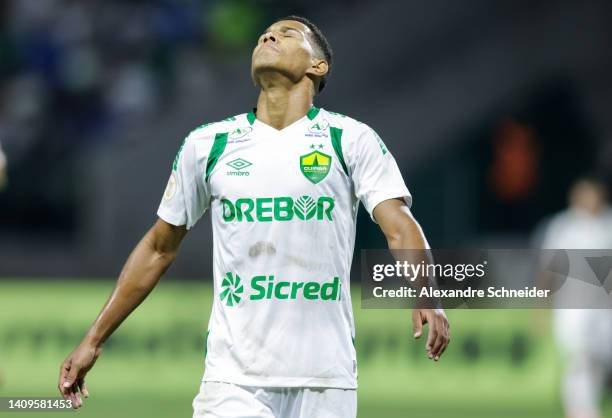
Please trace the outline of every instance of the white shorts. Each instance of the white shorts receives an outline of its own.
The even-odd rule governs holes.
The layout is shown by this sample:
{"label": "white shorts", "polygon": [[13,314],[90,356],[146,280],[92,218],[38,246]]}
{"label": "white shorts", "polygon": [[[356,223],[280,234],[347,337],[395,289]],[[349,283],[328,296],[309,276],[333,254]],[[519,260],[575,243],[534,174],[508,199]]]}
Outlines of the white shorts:
{"label": "white shorts", "polygon": [[207,381],[201,383],[200,390],[193,402],[194,418],[355,418],[357,409],[357,391],[349,389],[323,388],[276,388],[245,386],[228,383]]}

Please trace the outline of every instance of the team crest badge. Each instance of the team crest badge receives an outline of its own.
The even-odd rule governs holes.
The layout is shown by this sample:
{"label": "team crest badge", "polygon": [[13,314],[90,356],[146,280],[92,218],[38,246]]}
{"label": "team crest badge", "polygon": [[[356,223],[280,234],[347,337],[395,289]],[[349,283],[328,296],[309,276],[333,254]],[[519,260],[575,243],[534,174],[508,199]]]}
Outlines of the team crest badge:
{"label": "team crest badge", "polygon": [[300,168],[305,177],[314,184],[316,184],[323,180],[328,175],[331,165],[331,156],[328,155],[319,151],[314,151],[300,157]]}

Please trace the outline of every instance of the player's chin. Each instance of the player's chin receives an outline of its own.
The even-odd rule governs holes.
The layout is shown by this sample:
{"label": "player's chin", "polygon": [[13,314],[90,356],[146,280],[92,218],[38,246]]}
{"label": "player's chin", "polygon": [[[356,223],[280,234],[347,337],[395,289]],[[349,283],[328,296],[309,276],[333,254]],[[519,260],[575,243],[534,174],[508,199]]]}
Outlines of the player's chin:
{"label": "player's chin", "polygon": [[277,59],[261,59],[254,63],[252,69],[253,76],[263,75],[271,73],[278,73],[283,74],[287,73],[287,68]]}

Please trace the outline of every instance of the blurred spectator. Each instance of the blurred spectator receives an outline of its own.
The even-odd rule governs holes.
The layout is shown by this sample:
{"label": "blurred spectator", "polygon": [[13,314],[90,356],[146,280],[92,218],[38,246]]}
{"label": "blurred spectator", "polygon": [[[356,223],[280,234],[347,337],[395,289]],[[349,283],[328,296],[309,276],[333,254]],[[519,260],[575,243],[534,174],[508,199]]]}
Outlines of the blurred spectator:
{"label": "blurred spectator", "polygon": [[[585,303],[594,298],[598,298],[605,289],[574,279],[571,264],[569,276],[554,298],[556,308],[553,312],[553,328],[558,346],[564,363],[561,385],[561,392],[566,418],[598,418],[602,417],[601,404],[607,374],[612,368],[612,310],[600,309],[557,309],[571,305],[571,300],[579,299]],[[547,226],[542,246],[547,249],[612,249],[612,211],[608,202],[605,186],[597,180],[584,178],[575,182],[569,192],[569,208],[553,217]]]}
{"label": "blurred spectator", "polygon": [[[22,160],[37,149],[46,148],[36,145],[49,140],[49,132],[57,133],[57,147],[68,161],[76,151],[75,141],[83,143],[91,138],[115,138],[119,135],[103,135],[110,130],[140,120],[141,116],[153,117],[176,91],[176,82],[192,73],[209,74],[205,69],[180,68],[179,58],[187,50],[214,50],[220,39],[225,40],[224,48],[237,52],[249,49],[263,17],[263,7],[254,2],[209,2],[194,0],[181,1],[159,0],[125,2],[118,0],[50,0],[42,2],[35,0],[9,0],[0,3],[0,127],[5,147],[11,151],[13,167],[20,167]],[[272,2],[265,10],[290,7],[280,2]]]}
{"label": "blurred spectator", "polygon": [[157,94],[155,80],[150,70],[144,65],[137,63],[123,65],[114,77],[114,82],[106,92],[106,98],[107,104],[112,115],[117,119],[122,118],[129,120],[135,117],[141,116],[145,116],[154,110],[154,106],[157,101]]}
{"label": "blurred spectator", "polygon": [[58,0],[40,2],[36,0],[10,0],[0,5],[0,92],[2,99],[0,109],[0,127],[5,145],[15,156],[15,166],[41,142],[49,141],[49,132],[59,133],[58,140],[64,143],[102,136],[105,130],[128,120],[133,116],[146,115],[159,109],[162,102],[159,92],[173,93],[170,87],[180,75],[175,72],[176,55],[193,44],[207,45],[208,35],[201,17],[207,3],[193,0],[180,2],[161,0],[131,2],[90,0],[86,1]]}
{"label": "blurred spectator", "polygon": [[[281,16],[312,8],[309,2],[290,3],[273,0],[263,4],[251,1],[150,0],[144,1],[96,0],[7,0],[0,2],[0,136],[11,163],[11,188],[5,190],[0,212],[1,228],[30,228],[40,234],[39,220],[52,229],[72,233],[77,221],[77,191],[82,186],[72,172],[80,167],[82,155],[89,155],[92,145],[111,148],[100,141],[121,141],[124,133],[155,120],[188,91],[206,91],[219,79],[216,61],[250,53],[255,40],[268,16]],[[330,0],[327,4],[342,3],[346,0]],[[39,186],[43,179],[46,185],[42,193]]]}

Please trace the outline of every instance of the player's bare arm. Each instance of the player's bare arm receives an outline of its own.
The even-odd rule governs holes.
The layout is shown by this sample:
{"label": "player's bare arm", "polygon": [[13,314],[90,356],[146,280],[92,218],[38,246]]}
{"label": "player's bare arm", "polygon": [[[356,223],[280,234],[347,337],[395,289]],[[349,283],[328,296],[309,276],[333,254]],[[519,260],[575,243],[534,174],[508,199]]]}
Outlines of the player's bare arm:
{"label": "player's bare arm", "polygon": [[92,367],[100,354],[105,341],[147,296],[157,284],[160,278],[174,260],[181,242],[187,231],[185,226],[174,226],[159,219],[144,236],[131,253],[124,266],[114,289],[99,315],[82,341],[73,352],[69,354],[60,367],[58,387],[63,396],[67,399],[71,399],[75,408],[82,406],[81,394],[86,399],[89,395],[85,382],[85,376]]}
{"label": "player's bare arm", "polygon": [[[429,249],[428,244],[420,226],[413,216],[403,199],[389,199],[378,204],[373,211],[374,216],[386,238],[390,249]],[[442,309],[414,309],[412,314],[413,330],[415,339],[420,338],[424,324],[429,324],[429,330],[426,348],[428,358],[438,361],[450,342],[450,336],[449,323],[445,313]]]}

